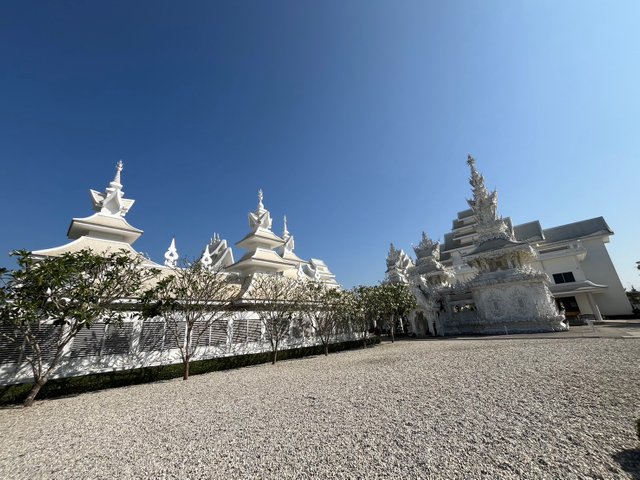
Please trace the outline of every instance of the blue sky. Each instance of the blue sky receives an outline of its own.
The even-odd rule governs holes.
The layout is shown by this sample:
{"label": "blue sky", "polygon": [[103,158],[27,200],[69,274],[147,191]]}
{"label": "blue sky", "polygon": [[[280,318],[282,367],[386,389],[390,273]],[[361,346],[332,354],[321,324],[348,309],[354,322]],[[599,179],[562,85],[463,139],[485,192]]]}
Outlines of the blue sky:
{"label": "blue sky", "polygon": [[440,239],[470,195],[466,154],[472,152],[490,187],[499,189],[499,212],[519,223],[540,219],[544,228],[602,215],[615,232],[609,250],[625,286],[640,284],[634,261],[640,260],[638,211],[640,79],[640,2],[562,1],[256,1],[240,1],[5,2],[0,8],[0,149],[4,227],[0,240],[1,264],[11,264],[5,253],[17,248],[40,249],[64,244],[70,218],[91,215],[88,188],[102,190],[113,177],[115,162],[124,159],[123,189],[136,203],[126,218],[146,233],[133,245],[159,262],[173,235],[181,255],[196,257],[214,231],[233,244],[248,232],[246,214],[256,207],[256,191],[262,187],[278,233],[285,213],[300,257],[323,258],[345,286],[382,280],[389,241],[408,251],[423,230]]}

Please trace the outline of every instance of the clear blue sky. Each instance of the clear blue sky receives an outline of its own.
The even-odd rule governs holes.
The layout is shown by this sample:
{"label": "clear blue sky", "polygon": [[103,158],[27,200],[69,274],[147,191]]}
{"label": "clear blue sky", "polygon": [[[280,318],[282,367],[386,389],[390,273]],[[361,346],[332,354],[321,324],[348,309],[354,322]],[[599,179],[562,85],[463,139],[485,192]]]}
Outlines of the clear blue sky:
{"label": "clear blue sky", "polygon": [[4,2],[0,9],[0,146],[3,217],[0,264],[11,264],[5,253],[17,248],[38,249],[62,245],[71,218],[91,215],[88,188],[102,190],[113,177],[116,160],[124,159],[124,193],[137,201],[126,219],[146,233],[133,245],[159,262],[174,235],[181,255],[196,257],[214,231],[233,244],[248,232],[246,214],[256,206],[256,190],[262,188],[278,234],[286,213],[301,258],[323,258],[345,286],[382,280],[389,241],[408,251],[423,230],[440,239],[470,195],[466,154],[472,152],[490,187],[499,188],[499,212],[519,223],[539,219],[545,228],[602,215],[615,232],[609,250],[625,285],[640,284],[634,261],[640,260],[638,206],[640,134],[640,2],[554,1],[211,1],[166,2],[157,0],[92,2]]}

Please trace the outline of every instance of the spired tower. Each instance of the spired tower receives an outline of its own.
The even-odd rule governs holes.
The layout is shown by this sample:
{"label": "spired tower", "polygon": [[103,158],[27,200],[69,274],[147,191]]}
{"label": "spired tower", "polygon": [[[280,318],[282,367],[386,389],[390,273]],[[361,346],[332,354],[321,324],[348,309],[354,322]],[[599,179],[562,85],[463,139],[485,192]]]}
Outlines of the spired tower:
{"label": "spired tower", "polygon": [[235,244],[239,247],[244,248],[247,252],[236,262],[228,267],[228,271],[238,273],[243,276],[250,275],[254,273],[277,273],[296,269],[292,263],[282,258],[274,249],[283,246],[284,240],[272,231],[272,220],[270,212],[264,207],[262,190],[258,191],[258,205],[256,210],[248,214],[249,225],[251,230],[243,239]]}
{"label": "spired tower", "polygon": [[512,230],[504,219],[497,214],[497,191],[490,192],[486,189],[483,176],[477,171],[474,158],[469,154],[467,162],[471,170],[470,184],[473,191],[473,199],[467,200],[477,220],[477,238],[474,243],[475,248],[462,259],[479,272],[469,283],[479,322],[477,333],[497,333],[530,332],[559,331],[567,329],[563,316],[558,311],[549,289],[549,277],[544,273],[530,267],[530,263],[536,258],[536,253],[528,243],[516,241]]}
{"label": "spired tower", "polygon": [[409,256],[401,249],[397,250],[392,242],[390,248],[386,262],[387,266],[387,269],[385,273],[385,281],[388,283],[405,284],[409,284],[409,276],[408,272],[411,267],[413,267],[413,262]]}
{"label": "spired tower", "polygon": [[53,257],[62,255],[66,253],[74,253],[84,249],[89,249],[98,254],[123,250],[133,256],[139,256],[145,265],[158,268],[162,268],[134,249],[132,245],[144,232],[134,227],[125,220],[125,216],[134,203],[134,200],[125,198],[121,178],[123,167],[123,163],[121,159],[116,165],[115,176],[103,192],[90,190],[90,196],[94,212],[91,216],[80,218],[73,218],[66,236],[72,241],[57,247],[34,251],[33,254],[37,257]]}

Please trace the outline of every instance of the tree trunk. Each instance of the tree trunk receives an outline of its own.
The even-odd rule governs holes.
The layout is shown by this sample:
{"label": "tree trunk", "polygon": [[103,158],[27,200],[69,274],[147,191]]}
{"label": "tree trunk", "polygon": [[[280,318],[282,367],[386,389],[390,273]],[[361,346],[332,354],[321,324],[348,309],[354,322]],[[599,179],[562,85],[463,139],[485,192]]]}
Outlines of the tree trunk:
{"label": "tree trunk", "polygon": [[36,381],[24,402],[23,407],[29,407],[33,405],[35,398],[44,384],[46,384],[48,377],[45,376]]}
{"label": "tree trunk", "polygon": [[273,353],[272,358],[272,364],[276,364],[277,358],[277,349],[278,348],[274,349],[272,353]]}
{"label": "tree trunk", "polygon": [[392,322],[392,325],[390,330],[391,336],[391,340],[393,344],[395,339],[394,335],[395,331],[395,326]]}
{"label": "tree trunk", "polygon": [[183,376],[183,380],[188,380],[189,376],[190,360],[190,359],[188,356],[185,360],[184,365]]}
{"label": "tree trunk", "polygon": [[329,351],[329,347],[328,343],[325,343],[324,346],[324,352],[325,356],[328,356]]}
{"label": "tree trunk", "polygon": [[367,336],[365,331],[363,334],[363,348],[366,348],[367,346]]}

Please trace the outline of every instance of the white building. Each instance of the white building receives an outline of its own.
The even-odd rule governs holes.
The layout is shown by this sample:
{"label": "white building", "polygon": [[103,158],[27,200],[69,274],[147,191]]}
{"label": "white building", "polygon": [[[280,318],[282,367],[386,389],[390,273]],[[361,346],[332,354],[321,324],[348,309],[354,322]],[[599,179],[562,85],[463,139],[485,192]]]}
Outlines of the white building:
{"label": "white building", "polygon": [[[236,262],[231,247],[216,233],[206,245],[199,261],[206,266],[220,269],[227,274],[232,288],[236,289],[237,295],[232,312],[224,321],[210,326],[209,335],[199,344],[192,360],[199,360],[269,351],[270,347],[265,339],[265,328],[255,310],[255,302],[249,287],[255,275],[276,274],[307,281],[321,282],[332,288],[338,287],[335,277],[320,259],[303,260],[294,253],[294,239],[287,229],[286,220],[282,238],[272,232],[271,214],[263,205],[262,191],[260,192],[257,210],[249,214],[250,232],[236,244],[247,252]],[[52,378],[63,377],[171,364],[181,362],[176,339],[169,336],[165,320],[161,318],[145,319],[132,310],[121,327],[96,321],[90,328],[83,329],[65,346],[59,365]],[[144,232],[129,224],[124,217],[135,201],[124,198],[121,180],[122,162],[118,162],[114,179],[103,192],[89,190],[95,213],[87,217],[73,219],[67,233],[70,241],[60,246],[32,252],[37,258],[53,257],[88,249],[98,254],[123,250],[133,256],[141,258],[144,265],[158,269],[161,275],[168,274],[178,267],[179,255],[174,238],[165,254],[163,265],[154,262],[135,250],[132,245]],[[16,345],[0,335],[0,385],[31,381],[31,371],[24,361],[25,346]],[[280,349],[287,349],[317,345],[321,341],[316,337],[300,332],[292,323],[290,333]],[[60,328],[45,322],[40,327],[45,361],[54,347],[56,336],[60,334]],[[335,342],[354,339],[350,332],[342,332],[335,337]]]}
{"label": "white building", "polygon": [[[538,258],[530,265],[548,274],[551,280],[550,289],[555,298],[565,308],[565,315],[569,317],[585,314],[593,314],[598,320],[603,315],[612,317],[618,315],[627,315],[632,313],[630,303],[606,248],[613,232],[602,216],[551,228],[543,229],[539,220],[513,226],[511,218],[505,218],[517,241],[528,242],[536,251]],[[457,282],[466,281],[474,277],[476,272],[466,264],[463,257],[474,249],[474,242],[477,237],[476,226],[477,222],[471,209],[458,212],[451,231],[445,234],[440,257],[442,264],[453,268]]]}
{"label": "white building", "polygon": [[[528,303],[542,306],[546,291],[553,296],[559,312],[571,321],[583,315],[601,321],[603,314],[610,317],[632,314],[632,309],[606,248],[613,232],[601,216],[544,230],[538,220],[516,225],[512,221],[497,214],[497,193],[485,190],[483,177],[476,171],[474,158],[468,156],[472,174],[470,182],[474,191],[474,200],[468,201],[471,208],[459,212],[453,221],[452,230],[444,235],[444,244],[433,243],[424,233],[421,243],[414,249],[419,258],[415,264],[401,251],[392,248],[387,259],[387,281],[413,284],[423,314],[414,317],[414,330],[419,334],[487,333],[499,330],[492,323],[502,326],[505,330],[540,331],[559,330],[558,325],[528,329],[506,317],[516,317]],[[517,283],[525,277],[534,278],[535,272],[546,274],[536,288]],[[502,286],[481,294],[485,281]],[[511,253],[517,250],[526,251],[526,259],[519,261]],[[425,325],[415,324],[415,318],[423,318]],[[553,313],[547,310],[546,317],[551,318]],[[532,298],[525,298],[525,292],[529,292]]]}

